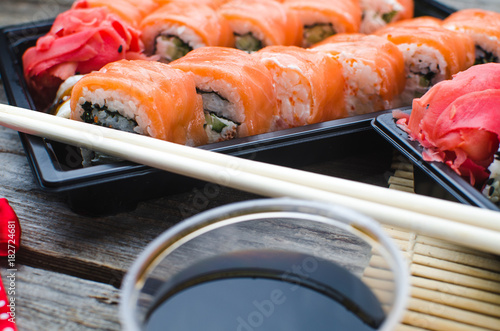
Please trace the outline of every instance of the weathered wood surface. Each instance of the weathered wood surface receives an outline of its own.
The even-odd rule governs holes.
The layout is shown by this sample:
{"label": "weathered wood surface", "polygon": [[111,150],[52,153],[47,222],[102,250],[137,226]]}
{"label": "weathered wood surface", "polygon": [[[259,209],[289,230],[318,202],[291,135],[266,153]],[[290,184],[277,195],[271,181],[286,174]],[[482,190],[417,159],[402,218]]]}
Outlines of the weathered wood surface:
{"label": "weathered wood surface", "polygon": [[[193,190],[140,203],[134,211],[111,216],[90,218],[76,214],[69,210],[63,196],[42,191],[35,182],[17,133],[0,126],[0,196],[8,199],[20,218],[23,232],[21,249],[16,256],[16,263],[18,267],[16,283],[17,321],[20,330],[119,330],[117,312],[118,290],[122,277],[139,252],[161,232],[184,218],[183,210],[189,210],[192,214],[224,204],[250,199],[256,196],[235,190],[221,188],[215,197],[203,198],[199,191]],[[0,26],[30,22],[52,17],[69,7],[71,0],[52,0],[48,1],[34,0],[2,0],[0,6]],[[373,164],[367,163],[366,158],[353,156],[311,167],[310,169],[345,177],[354,176],[359,180],[381,184],[389,176],[380,165],[380,160],[374,160]],[[500,0],[468,1],[442,0],[446,4],[456,8],[477,7],[500,11]],[[0,102],[7,103],[3,87],[0,91]]]}

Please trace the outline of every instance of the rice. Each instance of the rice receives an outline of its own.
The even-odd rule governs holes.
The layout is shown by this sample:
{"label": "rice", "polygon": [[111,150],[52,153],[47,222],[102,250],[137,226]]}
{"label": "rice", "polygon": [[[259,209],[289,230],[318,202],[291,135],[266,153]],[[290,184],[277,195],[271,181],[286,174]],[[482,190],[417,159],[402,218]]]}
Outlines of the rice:
{"label": "rice", "polygon": [[122,92],[114,90],[105,90],[101,88],[91,91],[86,87],[84,87],[81,96],[78,101],[75,111],[81,119],[85,115],[86,109],[86,104],[92,106],[92,117],[94,123],[124,131],[133,132],[144,135],[155,136],[151,129],[150,122],[138,100]]}
{"label": "rice", "polygon": [[271,130],[277,130],[306,124],[312,110],[311,89],[310,83],[304,77],[299,67],[291,65],[285,66],[279,62],[278,58],[264,58],[260,61],[265,64],[273,76],[273,79],[276,85],[276,89],[278,102],[279,114],[275,116]]}
{"label": "rice", "polygon": [[398,15],[404,8],[398,1],[394,0],[361,0],[360,3],[363,14],[363,18],[361,23],[360,30],[361,33],[369,34],[385,26],[389,23],[398,20]]}
{"label": "rice", "polygon": [[162,36],[173,36],[177,37],[192,49],[194,49],[206,46],[200,36],[193,30],[185,25],[175,24],[163,24],[161,25],[151,26],[143,30],[143,40],[149,41],[145,46],[146,53],[152,55],[159,55],[168,62],[173,59],[169,59],[167,55],[169,53],[170,47],[176,47],[172,43],[162,40]]}
{"label": "rice", "polygon": [[495,154],[494,160],[487,169],[490,171],[490,175],[482,191],[482,194],[495,204],[500,205],[500,151],[497,151]]}
{"label": "rice", "polygon": [[[196,85],[198,90],[205,92],[214,92],[227,101],[227,103],[215,105],[221,107],[216,110],[214,110],[218,116],[226,118],[236,122],[241,123],[245,121],[245,115],[243,103],[236,88],[224,80],[219,80],[209,77],[195,76]],[[209,101],[209,98],[204,98],[204,107],[206,109],[205,100]]]}
{"label": "rice", "polygon": [[[436,49],[425,45],[409,44],[401,44],[397,46],[403,54],[405,61],[405,71],[407,78],[405,90],[400,96],[400,103],[407,105],[411,105],[411,99],[422,96],[430,87],[447,78],[447,62],[441,53]],[[428,79],[428,84],[424,84],[424,80],[427,82]]]}
{"label": "rice", "polygon": [[391,106],[381,98],[382,79],[379,75],[371,66],[367,65],[362,62],[352,58],[350,54],[339,53],[338,59],[342,65],[344,77],[346,77],[345,84],[345,94],[347,111],[350,116],[368,113],[380,110],[387,109]]}
{"label": "rice", "polygon": [[207,133],[210,143],[231,139],[240,136],[247,135],[245,122],[245,110],[240,95],[234,86],[223,80],[219,80],[209,77],[195,76],[195,80],[198,92],[202,97],[205,116],[215,116],[215,120],[225,127],[221,130],[217,130],[208,120],[205,129]]}

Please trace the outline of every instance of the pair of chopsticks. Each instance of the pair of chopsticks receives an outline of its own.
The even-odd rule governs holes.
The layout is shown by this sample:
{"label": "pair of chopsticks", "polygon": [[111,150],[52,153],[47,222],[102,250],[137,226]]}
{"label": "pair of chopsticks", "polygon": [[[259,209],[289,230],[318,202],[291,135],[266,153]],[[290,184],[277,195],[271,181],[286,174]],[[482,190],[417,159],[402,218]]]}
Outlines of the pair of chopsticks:
{"label": "pair of chopsticks", "polygon": [[357,182],[249,160],[168,142],[148,137],[66,119],[26,109],[0,104],[0,125],[22,132],[77,146],[83,147],[156,168],[268,197],[289,197],[327,202],[347,207],[372,217],[381,223],[493,253],[500,254],[500,213],[493,211],[442,200]]}

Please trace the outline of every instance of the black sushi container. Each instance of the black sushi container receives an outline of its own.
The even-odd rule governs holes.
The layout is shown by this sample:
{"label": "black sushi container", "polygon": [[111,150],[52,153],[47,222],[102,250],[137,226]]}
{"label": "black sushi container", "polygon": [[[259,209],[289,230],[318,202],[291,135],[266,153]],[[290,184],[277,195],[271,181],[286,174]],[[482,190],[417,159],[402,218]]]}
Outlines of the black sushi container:
{"label": "black sushi container", "polygon": [[[419,194],[436,197],[493,210],[500,211],[500,208],[485,197],[482,193],[454,171],[446,164],[438,162],[428,162],[424,160],[422,155],[423,149],[418,141],[411,141],[406,133],[396,125],[396,121],[391,113],[387,113],[377,116],[372,122],[373,128],[411,161],[414,165],[414,178],[415,192]],[[410,113],[412,109],[406,109],[405,112]]]}
{"label": "black sushi container", "polygon": [[[128,162],[121,162],[84,168],[81,167],[81,158],[79,148],[21,133],[20,137],[35,178],[41,189],[50,192],[56,192],[64,195],[70,208],[77,213],[95,216],[107,215],[135,209],[138,202],[179,192],[187,191],[203,183],[193,179],[141,165]],[[245,158],[297,168],[354,154],[366,154],[366,162],[373,162],[374,154],[378,160],[386,160],[388,169],[392,158],[392,146],[373,130],[369,123],[384,111],[290,129],[203,146],[201,148]],[[52,21],[42,21],[33,23],[0,28],[0,72],[8,100],[11,105],[36,110],[23,77],[22,56],[26,49],[34,45],[37,39],[49,31]],[[449,15],[453,10],[433,0],[415,0],[415,16],[428,15],[443,18]]]}

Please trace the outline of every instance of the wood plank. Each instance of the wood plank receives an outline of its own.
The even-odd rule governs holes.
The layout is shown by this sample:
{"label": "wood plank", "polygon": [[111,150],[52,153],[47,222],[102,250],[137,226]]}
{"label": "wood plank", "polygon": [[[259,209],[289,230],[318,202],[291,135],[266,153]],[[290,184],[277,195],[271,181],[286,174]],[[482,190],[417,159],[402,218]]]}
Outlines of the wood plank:
{"label": "wood plank", "polygon": [[[58,273],[28,267],[20,266],[15,274],[15,281],[16,323],[19,330],[28,331],[51,330],[120,330],[118,314],[119,290],[110,285],[80,279]],[[4,283],[8,288],[6,275],[10,274],[7,270],[1,269]]]}

